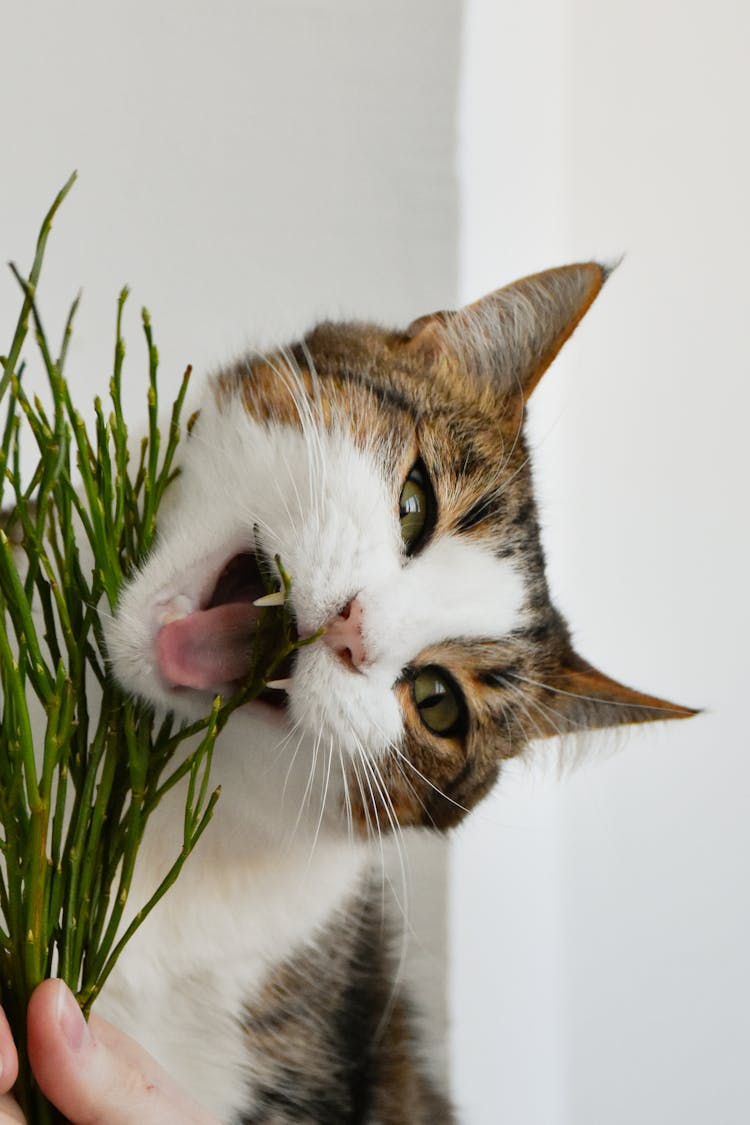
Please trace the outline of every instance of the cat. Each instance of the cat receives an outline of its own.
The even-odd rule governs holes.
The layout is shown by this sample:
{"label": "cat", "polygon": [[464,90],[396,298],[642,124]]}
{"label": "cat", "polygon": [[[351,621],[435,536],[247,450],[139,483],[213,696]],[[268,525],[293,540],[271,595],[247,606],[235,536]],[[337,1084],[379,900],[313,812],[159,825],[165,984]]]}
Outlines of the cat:
{"label": "cat", "polygon": [[[616,683],[577,655],[548,591],[523,425],[528,396],[602,288],[608,270],[586,262],[527,277],[461,310],[422,317],[402,332],[359,323],[323,324],[278,353],[245,357],[211,377],[152,556],[123,592],[106,637],[113,673],[129,692],[189,719],[205,713],[214,692],[231,690],[250,669],[255,599],[263,593],[257,553],[280,556],[293,579],[291,604],[300,637],[326,630],[260,698],[235,715],[217,747],[212,776],[223,792],[215,817],[179,881],[126,949],[97,1009],[136,1037],[195,1097],[227,1125],[298,1122],[397,1125],[455,1121],[447,1089],[416,1043],[408,998],[396,983],[373,840],[409,827],[448,831],[494,786],[504,761],[523,752],[529,741],[572,731],[690,715],[691,711]],[[182,797],[172,793],[154,817],[142,847],[131,902],[144,901],[171,861],[181,836]]]}

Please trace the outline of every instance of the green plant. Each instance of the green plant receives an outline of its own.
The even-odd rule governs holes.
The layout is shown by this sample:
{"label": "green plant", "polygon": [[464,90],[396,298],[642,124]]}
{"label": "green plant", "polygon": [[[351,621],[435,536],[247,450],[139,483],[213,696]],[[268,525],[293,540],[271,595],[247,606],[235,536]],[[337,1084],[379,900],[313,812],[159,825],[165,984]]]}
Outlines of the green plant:
{"label": "green plant", "polygon": [[[148,357],[148,430],[132,460],[121,394],[125,348],[121,328],[126,289],[117,302],[115,349],[108,410],[97,396],[90,430],[72,401],[64,370],[78,300],[72,304],[57,355],[51,349],[37,307],[37,288],[51,223],[75,178],[75,173],[57,196],[42,224],[32,268],[26,280],[12,267],[23,292],[22,306],[8,355],[2,358],[0,398],[5,417],[0,441],[0,495],[4,523],[0,535],[0,850],[0,996],[18,1043],[21,1071],[16,1092],[29,1121],[36,1125],[61,1120],[34,1085],[25,1051],[25,1010],[32,991],[41,980],[55,974],[69,983],[87,1014],[126,942],[170,887],[209,822],[220,793],[210,787],[209,770],[215,739],[236,707],[258,695],[278,665],[298,644],[286,603],[263,609],[257,632],[254,667],[249,680],[231,701],[215,700],[209,716],[182,727],[127,698],[108,675],[100,616],[114,611],[122,583],[153,545],[160,502],[176,473],[175,460],[190,369],[184,375],[165,435],[159,433],[158,356],[147,311],[142,314]],[[138,849],[149,817],[167,791],[180,782],[186,786],[184,829],[171,870],[150,900],[132,913],[128,900]],[[22,350],[32,324],[46,382],[46,404],[24,390]],[[38,463],[26,481],[21,475],[20,438],[32,438]],[[288,596],[290,579],[277,559],[276,582]]]}

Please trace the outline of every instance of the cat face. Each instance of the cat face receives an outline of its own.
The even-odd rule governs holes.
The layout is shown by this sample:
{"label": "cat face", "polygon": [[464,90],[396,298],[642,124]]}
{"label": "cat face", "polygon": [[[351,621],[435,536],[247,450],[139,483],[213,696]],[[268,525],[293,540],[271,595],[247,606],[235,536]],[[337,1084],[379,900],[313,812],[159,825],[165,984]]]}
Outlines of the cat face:
{"label": "cat face", "polygon": [[305,755],[328,751],[326,789],[333,769],[343,816],[364,830],[414,824],[451,826],[492,786],[503,760],[519,754],[530,739],[587,727],[691,714],[616,684],[577,657],[547,591],[523,424],[525,399],[597,294],[605,277],[599,265],[587,264],[547,272],[499,291],[465,310],[423,318],[401,333],[365,325],[320,325],[300,343],[273,355],[244,360],[214,377],[183,457],[182,474],[154,554],[124,594],[107,642],[115,672],[126,688],[189,717],[205,711],[213,693],[231,691],[249,671],[259,583],[256,550],[280,556],[293,581],[290,605],[301,637],[325,630],[322,639],[298,652],[281,687],[247,709],[249,718],[277,724],[277,742]]}

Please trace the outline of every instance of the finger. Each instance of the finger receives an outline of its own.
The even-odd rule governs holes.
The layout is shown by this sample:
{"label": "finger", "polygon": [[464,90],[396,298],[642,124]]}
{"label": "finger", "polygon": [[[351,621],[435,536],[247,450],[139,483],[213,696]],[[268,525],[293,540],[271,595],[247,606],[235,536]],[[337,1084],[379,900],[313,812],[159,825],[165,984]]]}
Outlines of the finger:
{"label": "finger", "polygon": [[18,1069],[18,1061],[16,1049],[12,1034],[4,1012],[0,1008],[0,1095],[8,1092],[16,1081]]}
{"label": "finger", "polygon": [[218,1125],[214,1118],[190,1101],[148,1053],[106,1021],[93,1016],[87,1025],[71,992],[60,980],[42,982],[32,996],[28,1012],[28,1046],[33,1071],[43,1092],[73,1125]]}
{"label": "finger", "polygon": [[0,1125],[25,1125],[25,1119],[18,1104],[10,1094],[0,1095]]}

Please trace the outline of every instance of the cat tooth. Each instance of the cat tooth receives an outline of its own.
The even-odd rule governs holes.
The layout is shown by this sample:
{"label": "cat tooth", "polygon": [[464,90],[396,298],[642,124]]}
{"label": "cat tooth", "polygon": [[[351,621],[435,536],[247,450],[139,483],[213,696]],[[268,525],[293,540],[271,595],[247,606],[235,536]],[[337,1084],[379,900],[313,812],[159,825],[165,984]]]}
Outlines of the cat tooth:
{"label": "cat tooth", "polygon": [[267,681],[265,686],[273,690],[289,691],[292,685],[293,681],[290,677],[285,679],[271,680]]}
{"label": "cat tooth", "polygon": [[190,614],[193,610],[193,603],[186,595],[178,595],[165,604],[158,616],[158,625],[163,626],[182,619]]}
{"label": "cat tooth", "polygon": [[284,591],[280,590],[279,591],[267,594],[259,598],[253,602],[254,606],[262,608],[267,607],[280,606],[284,605],[286,598]]}

